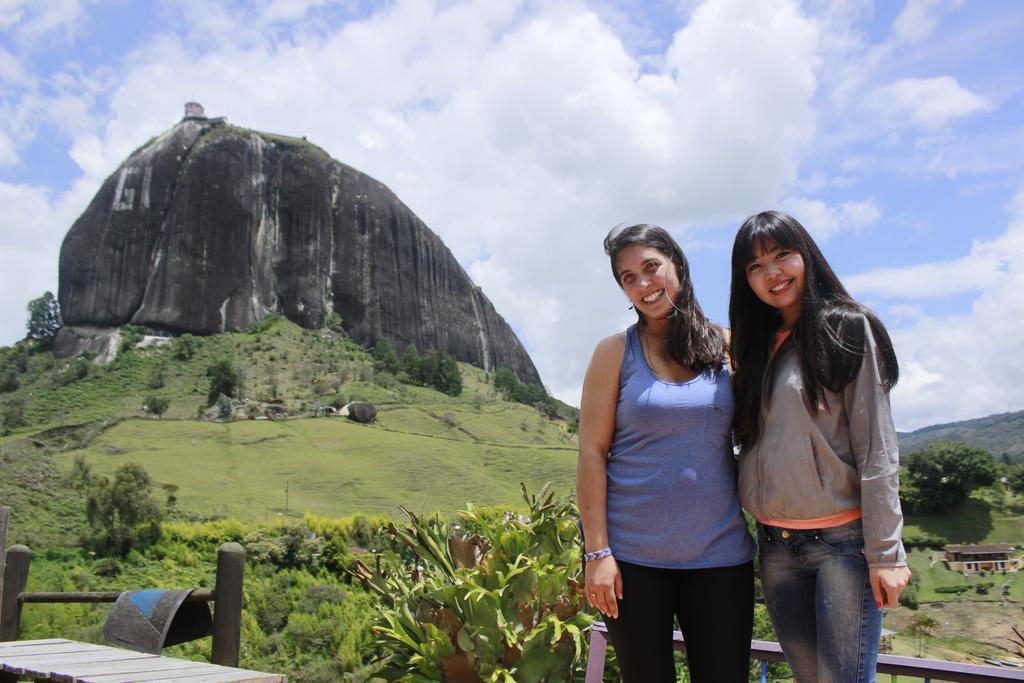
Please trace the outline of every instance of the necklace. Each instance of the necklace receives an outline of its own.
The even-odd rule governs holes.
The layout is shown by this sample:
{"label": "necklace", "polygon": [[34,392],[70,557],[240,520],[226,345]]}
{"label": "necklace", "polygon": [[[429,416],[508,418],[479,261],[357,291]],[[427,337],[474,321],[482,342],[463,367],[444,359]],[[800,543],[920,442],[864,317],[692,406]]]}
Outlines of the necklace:
{"label": "necklace", "polygon": [[[650,349],[650,343],[645,333],[641,329],[640,334],[642,352],[647,363],[652,372],[657,376],[660,376],[658,365],[655,361],[655,355]],[[662,346],[665,344],[663,339]],[[660,363],[660,355],[658,359]]]}

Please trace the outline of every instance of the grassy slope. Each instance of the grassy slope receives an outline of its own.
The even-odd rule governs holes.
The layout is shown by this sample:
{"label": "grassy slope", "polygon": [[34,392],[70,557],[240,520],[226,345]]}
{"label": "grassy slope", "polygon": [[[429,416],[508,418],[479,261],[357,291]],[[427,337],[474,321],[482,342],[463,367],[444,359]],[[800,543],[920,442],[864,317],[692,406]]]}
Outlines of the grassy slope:
{"label": "grassy slope", "polygon": [[[180,508],[194,513],[225,515],[245,520],[259,520],[270,514],[284,513],[286,485],[288,490],[288,512],[295,515],[307,510],[323,516],[340,516],[356,512],[393,513],[399,503],[416,510],[453,512],[469,500],[482,504],[515,502],[521,480],[533,489],[550,479],[564,492],[571,488],[575,455],[573,449],[528,445],[488,445],[449,435],[424,436],[385,426],[398,424],[414,409],[400,408],[393,417],[385,410],[378,426],[359,425],[338,417],[287,421],[246,421],[229,424],[177,421],[131,420],[104,433],[87,449],[61,454],[57,459],[69,467],[72,454],[83,453],[97,472],[109,474],[127,460],[141,464],[159,484],[176,484]],[[417,431],[439,430],[427,420],[409,421]],[[478,420],[486,422],[487,411]]]}
{"label": "grassy slope", "polygon": [[[516,503],[521,480],[534,490],[550,479],[563,493],[571,490],[575,463],[575,440],[561,420],[546,418],[532,407],[500,400],[484,371],[461,363],[465,391],[455,398],[430,389],[402,384],[387,376],[376,384],[368,356],[359,346],[281,320],[263,332],[226,334],[196,340],[196,353],[188,360],[176,359],[170,346],[122,353],[110,367],[93,367],[87,377],[68,384],[59,380],[75,361],[47,362],[43,355],[34,356],[19,391],[6,397],[23,400],[31,425],[0,441],[0,448],[27,448],[25,438],[39,442],[38,461],[67,472],[76,456],[83,455],[97,473],[109,474],[128,460],[141,464],[159,484],[176,484],[180,509],[200,515],[227,515],[254,522],[284,511],[288,486],[287,513],[299,515],[306,510],[330,517],[357,512],[395,512],[399,503],[416,510],[455,511],[471,500],[477,504]],[[280,399],[296,414],[304,405],[337,397],[372,401],[379,409],[377,425],[359,425],[339,417],[220,423],[193,419],[206,400],[206,368],[216,359],[230,357],[244,370],[243,396],[260,400]],[[171,407],[162,421],[144,416],[140,408],[147,394],[168,398]],[[164,387],[150,388],[156,374],[162,374]]]}

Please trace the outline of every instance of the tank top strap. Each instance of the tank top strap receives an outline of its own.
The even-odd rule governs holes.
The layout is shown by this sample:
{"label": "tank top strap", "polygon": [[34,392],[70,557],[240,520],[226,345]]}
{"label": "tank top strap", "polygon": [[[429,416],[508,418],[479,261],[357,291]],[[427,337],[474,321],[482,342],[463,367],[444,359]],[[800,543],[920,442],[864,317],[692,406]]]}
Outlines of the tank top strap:
{"label": "tank top strap", "polygon": [[625,332],[625,352],[623,358],[623,368],[631,367],[638,357],[642,357],[642,351],[639,346],[640,343],[639,338],[638,327],[635,323],[629,326]]}

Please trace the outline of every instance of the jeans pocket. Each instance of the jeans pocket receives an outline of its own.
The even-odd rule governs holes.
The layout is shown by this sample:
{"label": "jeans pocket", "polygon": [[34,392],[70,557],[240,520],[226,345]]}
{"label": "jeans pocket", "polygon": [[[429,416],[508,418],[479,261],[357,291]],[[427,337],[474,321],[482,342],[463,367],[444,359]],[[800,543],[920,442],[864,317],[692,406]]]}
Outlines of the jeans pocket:
{"label": "jeans pocket", "polygon": [[845,554],[862,554],[864,546],[863,529],[860,519],[837,527],[821,529],[818,534],[819,539],[822,545],[835,552]]}

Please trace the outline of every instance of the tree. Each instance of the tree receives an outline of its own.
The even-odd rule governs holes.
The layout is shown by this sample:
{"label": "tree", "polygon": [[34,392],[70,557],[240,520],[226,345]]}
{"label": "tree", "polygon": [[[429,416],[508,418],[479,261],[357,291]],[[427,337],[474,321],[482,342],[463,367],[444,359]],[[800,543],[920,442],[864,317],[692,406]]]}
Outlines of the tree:
{"label": "tree", "polygon": [[235,396],[240,379],[238,370],[230,359],[222,359],[215,362],[208,367],[206,373],[210,380],[207,405],[213,405],[221,394],[231,397]]}
{"label": "tree", "polygon": [[494,387],[498,390],[505,393],[506,397],[511,398],[519,384],[518,379],[513,370],[507,366],[503,365],[497,368],[494,373]]}
{"label": "tree", "polygon": [[156,540],[159,536],[160,508],[150,495],[152,482],[147,472],[140,465],[130,462],[121,466],[115,473],[113,481],[102,479],[88,498],[87,515],[90,524],[102,535],[97,539],[98,545],[124,556],[134,547]]}
{"label": "tree", "polygon": [[965,444],[945,441],[938,441],[909,456],[906,467],[908,482],[902,494],[909,511],[924,513],[951,509],[965,501],[971,492],[977,487],[991,485],[999,475],[999,466],[989,452],[983,449]]}
{"label": "tree", "polygon": [[463,384],[461,371],[454,357],[447,354],[442,354],[441,359],[433,385],[440,391],[452,396],[459,396],[463,390]]}
{"label": "tree", "polygon": [[146,412],[159,418],[166,412],[169,407],[169,400],[160,396],[149,395],[144,400],[143,407]]}
{"label": "tree", "polygon": [[918,652],[918,656],[923,656],[925,651],[924,640],[927,637],[932,635],[939,622],[925,614],[917,613],[912,618],[907,628],[907,632],[914,636],[917,644]]}
{"label": "tree", "polygon": [[38,342],[43,346],[48,348],[52,345],[61,326],[59,305],[51,292],[46,291],[43,295],[29,302],[27,309],[29,316],[27,322],[27,337]]}
{"label": "tree", "polygon": [[389,341],[385,339],[381,339],[375,345],[371,351],[371,355],[374,360],[375,369],[379,371],[385,371],[396,374],[403,368],[394,348]]}
{"label": "tree", "polygon": [[1007,475],[1009,482],[1010,489],[1015,493],[1020,494],[1024,494],[1024,464],[1017,464],[1009,467]]}
{"label": "tree", "polygon": [[417,381],[420,374],[420,368],[421,360],[417,349],[414,344],[409,344],[403,351],[401,358],[401,368],[413,381]]}

